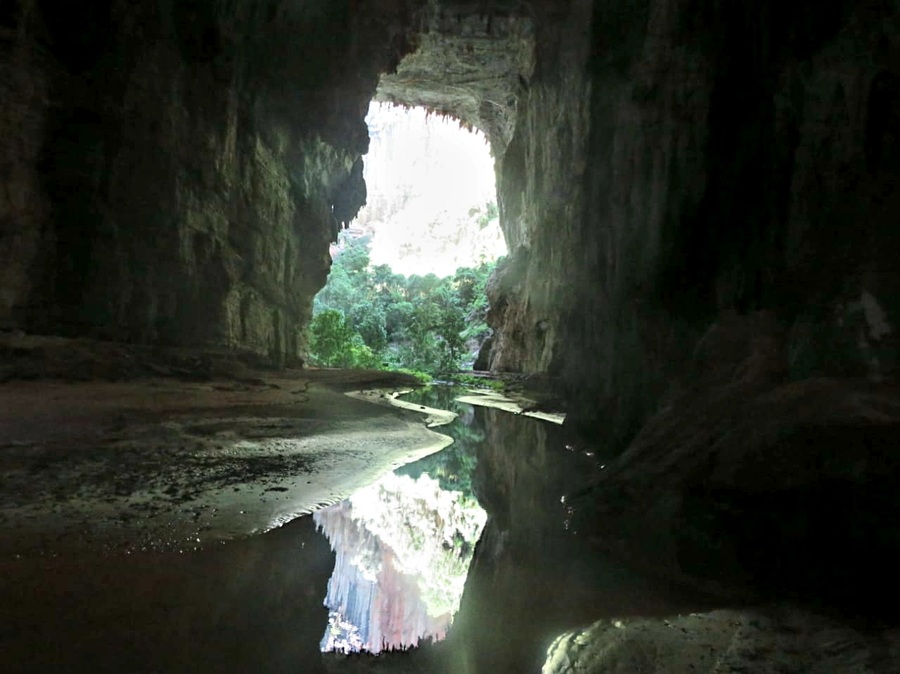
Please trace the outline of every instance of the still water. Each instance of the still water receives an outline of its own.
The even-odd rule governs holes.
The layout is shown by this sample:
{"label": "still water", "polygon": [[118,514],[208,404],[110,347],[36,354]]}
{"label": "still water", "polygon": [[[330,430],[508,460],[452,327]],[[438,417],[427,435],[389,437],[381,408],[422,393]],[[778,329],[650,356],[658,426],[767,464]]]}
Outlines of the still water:
{"label": "still water", "polygon": [[455,442],[447,449],[403,467],[338,504],[315,513],[312,517],[336,553],[335,571],[329,581],[325,603],[329,610],[329,624],[321,643],[322,652],[364,652],[377,654],[384,650],[404,650],[418,645],[421,640],[443,641],[457,613],[474,550],[487,520],[487,512],[480,506],[472,484],[479,445],[485,439],[482,417],[470,406],[453,401],[451,389],[434,387],[405,397],[407,401],[454,411],[458,420],[440,430],[453,436]]}
{"label": "still water", "polygon": [[[188,554],[156,553],[88,560],[38,559],[0,594],[0,661],[16,665],[2,671],[187,672],[315,672],[319,671],[516,672],[539,671],[549,643],[563,630],[604,617],[669,612],[680,602],[668,593],[596,553],[589,542],[568,527],[562,497],[590,480],[596,471],[596,458],[568,450],[556,425],[495,410],[455,402],[452,390],[435,388],[417,394],[416,402],[455,411],[459,419],[439,430],[455,438],[450,448],[402,468],[341,503],[266,534]],[[2,606],[16,606],[13,615]]]}

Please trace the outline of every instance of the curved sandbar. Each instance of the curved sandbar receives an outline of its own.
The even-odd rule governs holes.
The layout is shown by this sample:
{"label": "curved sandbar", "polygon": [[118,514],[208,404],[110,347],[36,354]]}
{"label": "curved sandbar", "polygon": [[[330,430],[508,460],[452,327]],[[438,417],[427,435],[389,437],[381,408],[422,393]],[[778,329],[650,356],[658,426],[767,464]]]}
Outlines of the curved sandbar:
{"label": "curved sandbar", "polygon": [[188,549],[267,530],[346,496],[396,467],[446,447],[453,440],[427,428],[419,411],[369,403],[382,393],[345,396],[345,390],[377,387],[383,391],[412,385],[406,376],[370,371],[306,370],[243,371],[239,377],[226,374],[194,382],[165,375],[128,381],[8,381],[0,385],[0,556],[53,554],[106,547],[113,550]]}

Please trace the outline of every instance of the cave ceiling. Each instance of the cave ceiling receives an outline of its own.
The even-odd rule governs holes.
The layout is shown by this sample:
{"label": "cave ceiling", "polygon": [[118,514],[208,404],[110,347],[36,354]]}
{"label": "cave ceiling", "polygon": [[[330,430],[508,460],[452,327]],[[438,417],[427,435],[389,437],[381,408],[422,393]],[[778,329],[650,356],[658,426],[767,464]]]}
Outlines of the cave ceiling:
{"label": "cave ceiling", "polygon": [[434,4],[429,7],[415,50],[403,58],[395,71],[381,76],[375,100],[406,106],[421,106],[440,114],[458,118],[464,126],[479,128],[489,139],[495,156],[502,156],[514,133],[518,97],[527,84],[534,68],[534,39],[533,20],[519,3],[491,3],[490,7],[483,3],[473,12],[472,3]]}

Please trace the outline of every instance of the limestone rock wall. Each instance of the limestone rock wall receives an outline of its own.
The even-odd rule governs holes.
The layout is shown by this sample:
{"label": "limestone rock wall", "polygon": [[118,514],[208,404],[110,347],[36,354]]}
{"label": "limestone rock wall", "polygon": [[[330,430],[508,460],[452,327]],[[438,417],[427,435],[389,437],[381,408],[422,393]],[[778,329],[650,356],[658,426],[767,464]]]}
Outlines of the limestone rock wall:
{"label": "limestone rock wall", "polygon": [[796,610],[767,608],[763,610],[717,611],[678,616],[666,619],[608,620],[598,621],[589,628],[570,632],[557,638],[548,651],[548,657],[541,670],[542,674],[570,674],[593,671],[636,674],[695,674],[708,672],[718,674],[760,674],[773,671],[799,671],[820,674],[838,673],[873,674],[894,671],[899,646],[897,636],[888,631],[872,634]]}
{"label": "limestone rock wall", "polygon": [[[658,410],[690,387],[720,385],[751,370],[770,381],[824,376],[891,379],[896,370],[900,277],[895,269],[900,201],[897,139],[900,135],[900,12],[895,1],[847,0],[824,7],[810,0],[731,6],[712,0],[441,0],[239,1],[97,0],[67,7],[44,0],[17,0],[0,9],[0,257],[0,327],[152,343],[227,346],[292,359],[300,354],[311,301],[328,272],[327,242],[364,200],[360,157],[368,146],[363,116],[382,73],[378,98],[450,113],[487,131],[496,161],[501,219],[511,256],[491,285],[492,369],[547,373],[564,382],[577,430],[623,445]],[[713,355],[702,346],[709,331],[731,334],[733,345]]]}
{"label": "limestone rock wall", "polygon": [[352,168],[368,143],[363,117],[381,71],[389,69],[406,49],[413,2],[241,2],[97,1],[68,6],[35,0],[6,3],[0,17],[0,90],[2,97],[0,156],[3,186],[0,196],[0,327],[82,335],[144,343],[227,346],[290,359],[298,357],[313,295],[324,283],[329,266],[328,247],[339,221],[351,218],[364,199],[351,179]]}
{"label": "limestone rock wall", "polygon": [[588,69],[592,37],[591,24],[594,3],[587,0],[536,4],[534,19],[535,41],[534,68],[521,82],[515,133],[496,165],[501,222],[511,255],[488,289],[492,307],[488,319],[496,331],[491,353],[492,370],[560,373],[565,349],[561,334],[564,313],[571,308],[578,282],[594,283],[581,273],[579,256],[584,252],[578,239],[577,223],[582,216],[584,197],[581,182],[585,179],[590,123],[590,79]]}
{"label": "limestone rock wall", "polygon": [[[495,341],[491,366],[505,370],[543,370],[563,377],[574,405],[572,417],[579,430],[623,443],[648,417],[698,377],[695,368],[705,332],[727,324],[736,341],[731,349],[703,362],[706,374],[722,384],[733,377],[763,338],[780,364],[765,376],[796,379],[817,376],[891,378],[896,368],[899,277],[895,269],[900,201],[895,147],[898,128],[898,16],[897,4],[845,1],[825,10],[819,3],[765,3],[746,8],[701,0],[648,0],[636,3],[575,1],[555,4],[553,20],[537,21],[535,69],[519,100],[516,130],[497,168],[502,218],[512,256],[492,295]],[[759,316],[768,316],[774,329],[762,337]]]}
{"label": "limestone rock wall", "polygon": [[19,24],[7,21],[0,21],[0,100],[4,101],[0,109],[0,226],[0,313],[0,326],[9,321],[9,312],[19,298],[29,293],[32,280],[29,275],[31,261],[36,256],[41,237],[41,226],[46,216],[45,198],[40,184],[37,167],[44,130],[47,89],[46,60],[26,31],[16,29]]}

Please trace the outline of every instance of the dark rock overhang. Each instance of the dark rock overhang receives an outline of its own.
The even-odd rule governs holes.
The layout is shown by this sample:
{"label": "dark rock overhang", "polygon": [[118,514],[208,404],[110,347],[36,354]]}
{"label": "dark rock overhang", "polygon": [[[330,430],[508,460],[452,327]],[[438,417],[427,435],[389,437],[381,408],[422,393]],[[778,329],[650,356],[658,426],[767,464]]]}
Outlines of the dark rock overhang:
{"label": "dark rock overhang", "polygon": [[490,10],[481,2],[440,3],[432,2],[429,6],[416,50],[402,59],[396,71],[382,76],[375,99],[400,105],[425,107],[437,113],[458,118],[463,126],[482,130],[490,141],[495,158],[502,156],[515,128],[518,96],[527,85],[534,68],[534,21],[523,3],[491,3]]}

